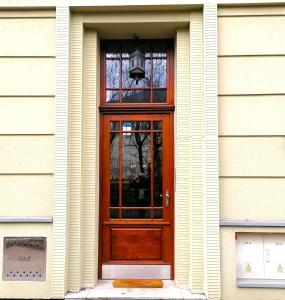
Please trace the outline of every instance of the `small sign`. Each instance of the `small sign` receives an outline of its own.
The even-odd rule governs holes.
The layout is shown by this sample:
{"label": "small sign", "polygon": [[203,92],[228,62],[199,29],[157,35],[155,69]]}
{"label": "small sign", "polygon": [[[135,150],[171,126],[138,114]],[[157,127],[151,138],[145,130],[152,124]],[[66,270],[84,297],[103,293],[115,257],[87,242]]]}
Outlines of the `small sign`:
{"label": "small sign", "polygon": [[10,280],[15,281],[42,281],[46,279],[46,237],[4,237],[4,252],[3,275],[3,280],[10,281]]}

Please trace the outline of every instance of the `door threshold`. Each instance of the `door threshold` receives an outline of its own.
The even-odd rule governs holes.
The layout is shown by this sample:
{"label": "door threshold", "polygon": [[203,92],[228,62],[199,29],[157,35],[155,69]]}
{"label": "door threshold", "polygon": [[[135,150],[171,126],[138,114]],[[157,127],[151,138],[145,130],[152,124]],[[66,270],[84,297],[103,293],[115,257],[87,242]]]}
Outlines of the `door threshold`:
{"label": "door threshold", "polygon": [[94,288],[82,290],[78,293],[68,293],[65,297],[65,299],[80,300],[90,300],[95,299],[102,300],[106,299],[111,300],[129,300],[133,299],[148,300],[152,299],[161,300],[207,300],[204,294],[194,294],[190,292],[190,290],[177,287],[174,281],[170,280],[163,280],[163,288],[114,288],[112,284],[114,280],[99,280]]}

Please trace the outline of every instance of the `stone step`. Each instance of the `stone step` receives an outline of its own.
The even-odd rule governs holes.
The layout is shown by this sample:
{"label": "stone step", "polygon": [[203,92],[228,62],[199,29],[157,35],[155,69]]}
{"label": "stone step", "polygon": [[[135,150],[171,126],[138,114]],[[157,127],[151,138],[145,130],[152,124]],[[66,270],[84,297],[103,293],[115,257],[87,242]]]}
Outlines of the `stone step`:
{"label": "stone step", "polygon": [[201,294],[192,294],[189,290],[180,288],[176,286],[174,282],[169,280],[163,280],[164,286],[163,288],[114,288],[112,284],[113,280],[99,280],[94,289],[87,289],[83,290],[78,293],[68,293],[65,298],[71,300],[112,300],[178,300],[206,300],[205,295]]}

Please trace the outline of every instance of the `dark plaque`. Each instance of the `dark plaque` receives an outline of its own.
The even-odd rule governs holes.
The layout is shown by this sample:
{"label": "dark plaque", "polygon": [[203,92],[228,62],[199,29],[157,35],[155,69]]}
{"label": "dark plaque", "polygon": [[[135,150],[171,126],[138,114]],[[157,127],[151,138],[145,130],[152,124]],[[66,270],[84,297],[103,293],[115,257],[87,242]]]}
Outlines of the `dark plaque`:
{"label": "dark plaque", "polygon": [[4,253],[3,276],[3,280],[37,281],[41,281],[45,280],[46,274],[45,270],[46,266],[46,238],[42,237],[4,237]]}

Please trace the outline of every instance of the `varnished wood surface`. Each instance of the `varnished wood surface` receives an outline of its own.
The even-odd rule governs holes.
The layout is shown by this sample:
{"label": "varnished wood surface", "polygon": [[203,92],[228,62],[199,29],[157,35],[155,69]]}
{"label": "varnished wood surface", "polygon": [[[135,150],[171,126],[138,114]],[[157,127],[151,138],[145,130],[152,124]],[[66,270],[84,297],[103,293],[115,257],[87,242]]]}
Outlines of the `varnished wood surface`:
{"label": "varnished wood surface", "polygon": [[135,279],[118,279],[113,281],[113,287],[118,288],[161,288],[163,287],[163,283],[162,280],[158,280],[154,279],[153,280]]}

